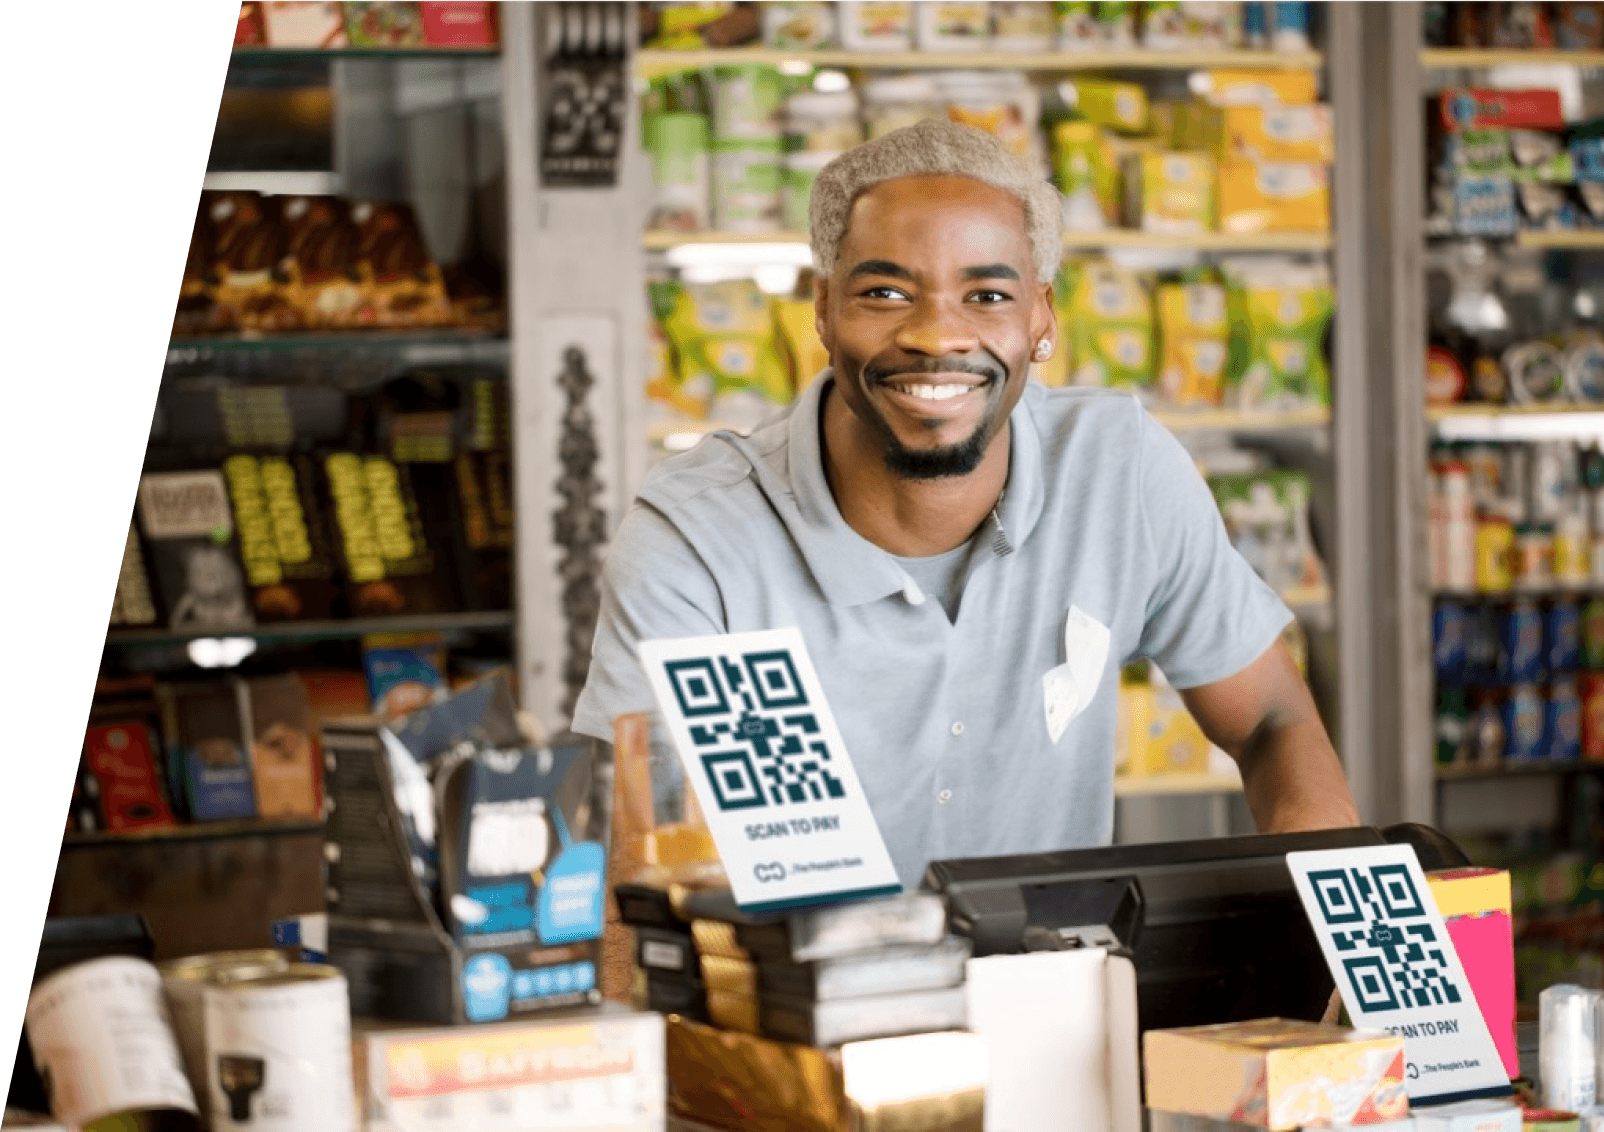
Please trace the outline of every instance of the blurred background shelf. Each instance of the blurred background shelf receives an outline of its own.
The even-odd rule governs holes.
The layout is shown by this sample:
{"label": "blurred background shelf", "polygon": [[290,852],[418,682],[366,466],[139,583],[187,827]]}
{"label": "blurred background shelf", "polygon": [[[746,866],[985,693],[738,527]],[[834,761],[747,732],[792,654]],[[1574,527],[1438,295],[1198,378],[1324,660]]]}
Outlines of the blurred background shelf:
{"label": "blurred background shelf", "polygon": [[[1109,248],[1167,250],[1312,252],[1331,249],[1333,238],[1330,232],[1286,233],[1231,233],[1215,232],[1186,235],[1174,235],[1123,229],[1111,229],[1095,232],[1068,232],[1063,236],[1066,249],[1088,249]],[[650,231],[643,234],[642,243],[645,250],[658,251],[693,245],[777,245],[808,244],[808,234],[803,232],[740,233],[707,231],[696,232]]]}
{"label": "blurred background shelf", "polygon": [[1604,51],[1577,50],[1573,51],[1509,49],[1457,48],[1429,48],[1421,51],[1419,55],[1421,67],[1428,69],[1467,69],[1500,66],[1567,65],[1593,68],[1604,67]]}
{"label": "blurred background shelf", "polygon": [[1242,790],[1241,778],[1235,774],[1196,773],[1192,774],[1158,774],[1138,777],[1116,776],[1114,783],[1115,798],[1195,795],[1219,795],[1237,793]]}
{"label": "blurred background shelf", "polygon": [[394,48],[372,47],[304,48],[237,47],[233,49],[231,59],[235,64],[242,61],[267,63],[312,61],[342,59],[389,59],[474,60],[498,58],[501,54],[500,47],[416,47]]}
{"label": "blurred background shelf", "polygon": [[187,364],[212,354],[318,352],[348,355],[367,354],[389,354],[408,364],[480,363],[506,366],[511,351],[507,335],[488,331],[442,329],[438,330],[322,332],[271,334],[231,334],[171,339],[166,360],[169,365]]}
{"label": "blurred background shelf", "polygon": [[636,69],[644,74],[729,65],[770,64],[806,64],[810,66],[873,69],[982,69],[995,68],[1037,71],[1136,70],[1176,70],[1210,68],[1281,70],[1314,70],[1324,66],[1323,52],[1274,52],[1267,50],[1220,50],[1162,51],[1137,48],[1044,53],[887,51],[799,50],[756,48],[688,50],[641,49],[636,55]]}
{"label": "blurred background shelf", "polygon": [[1519,233],[1516,239],[1517,244],[1522,247],[1547,250],[1566,249],[1586,250],[1591,249],[1604,249],[1604,230],[1558,230],[1554,231],[1524,231]]}
{"label": "blurred background shelf", "polygon": [[1460,405],[1431,407],[1426,410],[1427,421],[1438,439],[1453,441],[1532,441],[1574,439],[1583,440],[1604,437],[1604,405],[1533,404],[1529,405]]}
{"label": "blurred background shelf", "polygon": [[112,629],[107,636],[107,647],[155,646],[177,644],[204,638],[248,638],[261,642],[348,639],[377,635],[512,629],[515,615],[510,611],[488,611],[385,618],[312,621],[263,624],[248,628],[204,627],[183,630],[159,629]]}
{"label": "blurred background shelf", "polygon": [[289,835],[322,832],[324,822],[318,819],[298,819],[294,820],[259,820],[235,822],[196,823],[126,832],[67,833],[63,845],[113,845],[125,843],[166,843],[189,840],[212,840]]}
{"label": "blurred background shelf", "polygon": [[1581,773],[1604,772],[1604,763],[1597,763],[1577,761],[1565,762],[1551,762],[1536,761],[1528,763],[1502,764],[1495,766],[1453,766],[1439,765],[1436,769],[1437,779],[1442,782],[1541,777]]}

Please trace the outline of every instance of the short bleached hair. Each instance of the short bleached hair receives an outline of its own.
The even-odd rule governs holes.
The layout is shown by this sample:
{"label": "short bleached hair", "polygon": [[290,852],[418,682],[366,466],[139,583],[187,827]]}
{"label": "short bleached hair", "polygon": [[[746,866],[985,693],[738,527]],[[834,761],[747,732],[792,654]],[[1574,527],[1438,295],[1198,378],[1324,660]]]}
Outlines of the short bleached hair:
{"label": "short bleached hair", "polygon": [[1060,197],[1055,188],[1027,163],[990,134],[978,128],[941,119],[926,119],[855,147],[823,167],[814,184],[809,207],[810,242],[816,270],[826,277],[833,271],[840,244],[847,231],[853,205],[864,192],[885,181],[904,177],[952,175],[972,178],[1009,193],[1022,203],[1034,263],[1040,283],[1053,282],[1062,256]]}

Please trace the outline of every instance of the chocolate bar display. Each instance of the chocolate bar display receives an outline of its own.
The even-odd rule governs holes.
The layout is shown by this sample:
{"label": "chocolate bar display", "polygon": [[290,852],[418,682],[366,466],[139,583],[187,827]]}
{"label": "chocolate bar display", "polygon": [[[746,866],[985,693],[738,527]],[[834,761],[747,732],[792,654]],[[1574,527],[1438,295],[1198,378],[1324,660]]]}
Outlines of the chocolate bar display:
{"label": "chocolate bar display", "polygon": [[320,815],[319,766],[321,761],[307,691],[294,674],[243,681],[238,684],[244,717],[248,722],[251,766],[259,816],[266,818],[314,818]]}
{"label": "chocolate bar display", "polygon": [[145,723],[137,719],[91,726],[86,733],[83,754],[85,768],[93,778],[105,829],[112,833],[173,826],[174,818],[161,792],[153,739]]}
{"label": "chocolate bar display", "polygon": [[228,458],[222,465],[238,529],[239,547],[255,616],[262,621],[318,619],[331,617],[338,592],[324,521],[312,490],[313,470],[309,459],[239,453]]}
{"label": "chocolate bar display", "polygon": [[151,561],[170,628],[239,629],[253,624],[244,578],[235,551],[234,525],[223,474],[214,470],[147,474],[141,478],[138,496],[138,518],[150,551]]}
{"label": "chocolate bar display", "polygon": [[113,626],[141,626],[154,624],[157,620],[157,613],[148,577],[143,553],[135,529],[130,525],[109,623]]}
{"label": "chocolate bar display", "polygon": [[353,617],[371,617],[440,612],[453,606],[450,594],[436,574],[436,556],[426,536],[406,466],[381,456],[344,451],[326,454],[321,463],[332,505],[338,557],[343,567]]}

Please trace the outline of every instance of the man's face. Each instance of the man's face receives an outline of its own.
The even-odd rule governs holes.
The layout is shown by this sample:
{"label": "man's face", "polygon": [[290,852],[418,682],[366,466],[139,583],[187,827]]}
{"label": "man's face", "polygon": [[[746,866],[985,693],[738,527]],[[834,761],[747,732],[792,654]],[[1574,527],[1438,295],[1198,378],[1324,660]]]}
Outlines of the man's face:
{"label": "man's face", "polygon": [[822,283],[816,301],[816,327],[831,358],[836,387],[851,412],[885,444],[887,464],[897,475],[917,479],[967,475],[976,468],[1023,392],[1035,344],[1056,334],[1049,287],[1036,282],[1023,206],[1013,195],[976,180],[955,176],[917,176],[882,182],[857,198],[831,277]]}

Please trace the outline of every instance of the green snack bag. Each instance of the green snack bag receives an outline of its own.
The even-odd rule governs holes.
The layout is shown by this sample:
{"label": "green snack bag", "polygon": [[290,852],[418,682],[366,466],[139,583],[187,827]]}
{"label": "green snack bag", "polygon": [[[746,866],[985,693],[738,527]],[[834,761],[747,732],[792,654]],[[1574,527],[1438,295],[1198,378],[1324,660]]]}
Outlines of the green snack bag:
{"label": "green snack bag", "polygon": [[1320,266],[1307,267],[1270,263],[1243,270],[1238,276],[1235,326],[1245,328],[1246,340],[1238,357],[1246,364],[1232,370],[1227,385],[1226,404],[1243,410],[1304,408],[1330,405],[1330,374],[1324,355],[1324,336],[1335,306],[1328,273]]}
{"label": "green snack bag", "polygon": [[663,320],[664,331],[680,359],[680,386],[712,385],[712,418],[734,426],[754,426],[793,398],[788,367],[776,337],[774,313],[768,296],[750,279],[707,284],[680,284],[670,313]]}

